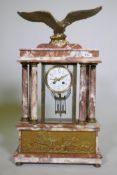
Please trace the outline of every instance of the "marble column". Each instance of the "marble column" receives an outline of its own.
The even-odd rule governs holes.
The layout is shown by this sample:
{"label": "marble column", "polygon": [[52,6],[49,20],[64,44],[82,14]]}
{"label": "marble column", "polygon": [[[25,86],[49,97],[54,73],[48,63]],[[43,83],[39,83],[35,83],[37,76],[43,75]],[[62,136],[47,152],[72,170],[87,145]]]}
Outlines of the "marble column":
{"label": "marble column", "polygon": [[28,111],[28,64],[26,63],[22,63],[22,116],[21,121],[28,121],[29,120]]}
{"label": "marble column", "polygon": [[88,122],[89,114],[89,91],[90,77],[90,64],[87,64],[86,67],[86,119]]}
{"label": "marble column", "polygon": [[28,95],[29,101],[29,118],[31,121],[31,62],[29,65],[29,97]]}
{"label": "marble column", "polygon": [[79,96],[80,94],[79,103],[79,124],[84,124],[86,121],[86,113],[87,115],[86,110],[86,98],[87,92],[86,94],[87,90],[86,85],[87,87],[86,80],[86,64],[80,64],[80,89]]}
{"label": "marble column", "polygon": [[37,114],[37,80],[38,82],[37,77],[37,63],[31,63],[30,66],[30,72],[29,70],[30,74],[31,78],[30,76],[31,80],[30,85],[30,106],[29,104],[30,108],[30,116],[31,114],[30,119],[32,123],[37,123],[38,119]]}
{"label": "marble column", "polygon": [[96,64],[91,64],[90,71],[90,77],[89,92],[89,114],[88,121],[92,123],[96,122],[95,114],[95,110],[96,96]]}

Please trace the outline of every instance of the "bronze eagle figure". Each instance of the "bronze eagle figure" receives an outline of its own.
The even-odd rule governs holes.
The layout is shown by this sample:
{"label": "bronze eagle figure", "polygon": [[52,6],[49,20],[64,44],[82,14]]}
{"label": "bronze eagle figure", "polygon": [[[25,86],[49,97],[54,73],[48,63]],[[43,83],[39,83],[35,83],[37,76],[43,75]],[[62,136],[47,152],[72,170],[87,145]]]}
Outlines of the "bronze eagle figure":
{"label": "bronze eagle figure", "polygon": [[68,13],[64,19],[60,21],[56,20],[50,12],[44,11],[27,12],[17,12],[21,17],[29,21],[34,22],[42,22],[49,26],[50,27],[54,30],[54,34],[56,35],[59,34],[63,34],[67,26],[68,26],[74,22],[80,20],[88,18],[93,16],[97,14],[102,8],[101,6],[93,9],[85,10],[74,11],[69,13]]}

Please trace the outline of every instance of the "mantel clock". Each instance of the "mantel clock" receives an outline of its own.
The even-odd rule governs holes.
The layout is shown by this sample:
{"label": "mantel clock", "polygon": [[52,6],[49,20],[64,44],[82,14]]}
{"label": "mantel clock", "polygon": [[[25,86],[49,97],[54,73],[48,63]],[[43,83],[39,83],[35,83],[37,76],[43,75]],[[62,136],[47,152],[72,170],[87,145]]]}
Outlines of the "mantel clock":
{"label": "mantel clock", "polygon": [[[32,22],[43,22],[54,30],[54,34],[51,38],[50,43],[40,44],[35,48],[29,49],[20,49],[20,58],[18,61],[22,66],[22,115],[21,119],[17,124],[17,128],[19,132],[19,145],[14,155],[14,160],[17,166],[25,163],[64,163],[87,164],[93,164],[98,168],[101,164],[102,157],[99,150],[98,141],[98,134],[100,126],[96,119],[95,112],[96,90],[96,65],[101,62],[98,50],[84,49],[78,44],[73,44],[68,42],[64,33],[66,27],[77,20],[85,19],[94,15],[100,11],[103,7],[98,7],[94,9],[71,12],[61,21],[56,20],[49,12],[42,11],[30,12],[17,12],[21,17]],[[42,98],[39,105],[38,97]]]}

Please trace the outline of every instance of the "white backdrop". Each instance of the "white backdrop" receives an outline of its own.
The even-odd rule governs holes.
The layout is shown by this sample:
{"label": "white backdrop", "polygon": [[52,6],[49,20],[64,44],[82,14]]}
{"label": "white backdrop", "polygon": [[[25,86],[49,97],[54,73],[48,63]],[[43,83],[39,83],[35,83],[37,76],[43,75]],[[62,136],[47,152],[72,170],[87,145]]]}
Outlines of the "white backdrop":
{"label": "white backdrop", "polygon": [[19,94],[21,94],[21,66],[15,61],[18,59],[19,53],[18,48],[27,48],[36,47],[40,43],[45,43],[49,42],[49,38],[52,34],[52,30],[45,25],[41,23],[32,23],[22,19],[22,18],[17,15],[17,11],[30,11],[45,10],[49,11],[58,19],[64,18],[66,14],[70,11],[77,10],[94,8],[101,5],[103,6],[103,10],[98,14],[91,18],[74,23],[69,27],[67,29],[65,33],[69,42],[73,43],[77,43],[82,44],[83,48],[96,49],[100,49],[100,55],[102,62],[97,68],[97,109],[96,114],[98,119],[102,124],[102,128],[100,134],[100,145],[104,156],[102,168],[98,169],[93,168],[85,166],[43,165],[36,166],[36,165],[25,166],[18,168],[8,159],[8,153],[5,149],[0,146],[0,151],[3,156],[3,161],[0,155],[0,171],[2,171],[2,175],[6,175],[15,172],[19,175],[24,173],[29,175],[38,173],[39,174],[61,174],[59,173],[75,174],[79,173],[80,175],[89,173],[92,174],[116,174],[117,150],[117,136],[116,138],[117,131],[116,127],[117,123],[117,86],[117,78],[116,80],[117,72],[116,44],[117,36],[117,1],[113,0],[52,0],[29,0],[31,1],[23,0],[9,0],[0,0],[0,103],[6,102],[10,102],[16,100],[19,102],[20,100]]}

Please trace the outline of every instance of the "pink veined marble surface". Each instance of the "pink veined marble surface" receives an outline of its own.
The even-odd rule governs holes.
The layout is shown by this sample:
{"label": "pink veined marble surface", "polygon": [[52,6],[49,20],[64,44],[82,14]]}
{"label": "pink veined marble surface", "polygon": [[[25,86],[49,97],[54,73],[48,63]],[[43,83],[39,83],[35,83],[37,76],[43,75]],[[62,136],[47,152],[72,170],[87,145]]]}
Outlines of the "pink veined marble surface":
{"label": "pink veined marble surface", "polygon": [[101,62],[99,58],[99,52],[98,50],[82,49],[82,47],[80,45],[76,44],[68,44],[61,47],[58,47],[54,45],[50,44],[39,44],[37,48],[27,49],[20,49],[20,59],[17,61],[21,62],[26,61],[47,62],[47,61],[52,62],[57,61],[62,62],[73,63],[82,62],[86,63],[91,62],[93,63],[94,62],[98,63]]}

